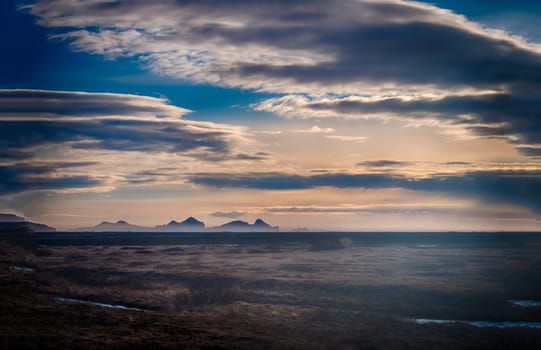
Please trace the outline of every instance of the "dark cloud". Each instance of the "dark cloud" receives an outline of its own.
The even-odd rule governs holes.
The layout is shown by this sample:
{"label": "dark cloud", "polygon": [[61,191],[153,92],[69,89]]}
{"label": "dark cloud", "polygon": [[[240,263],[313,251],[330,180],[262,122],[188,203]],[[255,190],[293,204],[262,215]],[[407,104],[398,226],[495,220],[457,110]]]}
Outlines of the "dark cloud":
{"label": "dark cloud", "polygon": [[94,149],[99,150],[182,153],[198,151],[212,155],[214,160],[227,159],[234,157],[230,152],[231,138],[235,137],[235,129],[216,124],[159,118],[161,115],[170,114],[179,115],[185,110],[166,104],[165,100],[133,95],[21,90],[0,90],[0,143],[2,147],[1,158],[24,159],[29,157],[28,148],[49,144],[70,142],[70,147],[74,149]]}
{"label": "dark cloud", "polygon": [[254,154],[240,153],[236,154],[233,158],[239,160],[248,160],[259,161],[268,159],[271,154],[266,152],[257,152]]}
{"label": "dark cloud", "polygon": [[175,168],[159,168],[155,170],[148,170],[136,172],[134,175],[137,176],[157,176],[155,177],[161,176],[165,176],[170,175],[169,171],[178,170]]}
{"label": "dark cloud", "polygon": [[[336,26],[332,28],[316,27],[304,30],[314,30],[309,37],[292,28],[297,35],[289,36],[289,43],[292,47],[331,52],[335,55],[335,60],[313,66],[303,65],[240,64],[233,71],[242,76],[256,76],[272,78],[294,79],[296,83],[336,84],[362,81],[383,83],[388,82],[407,84],[432,84],[444,87],[459,86],[493,87],[500,84],[538,85],[540,73],[532,71],[540,67],[540,54],[519,47],[511,41],[499,38],[494,38],[461,28],[438,23],[396,23],[372,24],[352,23],[351,27]],[[282,28],[284,41],[288,36],[288,28]]]}
{"label": "dark cloud", "polygon": [[39,166],[32,164],[16,164],[8,166],[0,166],[0,195],[10,194],[19,192],[35,190],[41,190],[81,188],[95,187],[101,184],[99,180],[86,176],[69,176],[59,174],[59,169],[80,166],[82,164],[62,162]]}
{"label": "dark cloud", "polygon": [[357,165],[361,166],[372,167],[394,167],[405,166],[411,164],[411,162],[402,161],[386,160],[377,160],[373,161],[365,161],[357,163]]}
{"label": "dark cloud", "polygon": [[12,148],[10,149],[6,147],[8,147],[7,142],[4,142],[4,140],[0,140],[0,162],[5,161],[9,162],[14,161],[23,160],[27,160],[33,157],[32,153],[28,151],[17,149]]}
{"label": "dark cloud", "polygon": [[178,117],[189,112],[188,110],[168,105],[166,100],[158,98],[144,96],[124,94],[75,92],[42,90],[0,90],[0,117],[23,118],[28,117],[35,118],[40,115],[44,118],[50,119],[56,117],[84,118],[89,117],[95,118],[113,116],[132,116],[151,115],[155,116],[166,115],[174,117]]}
{"label": "dark cloud", "polygon": [[541,157],[541,147],[523,146],[519,146],[521,147],[517,147],[518,151],[523,154],[527,156],[534,157]]}
{"label": "dark cloud", "polygon": [[[340,114],[349,115],[353,114],[358,115],[380,113],[392,113],[413,118],[439,118],[448,123],[462,126],[473,131],[478,134],[489,137],[512,136],[519,138],[521,143],[527,143],[536,144],[541,143],[541,85],[539,95],[529,96],[518,96],[511,94],[491,94],[476,96],[453,96],[435,100],[417,100],[407,101],[397,98],[371,102],[345,100],[332,102],[317,102],[306,104],[305,109],[321,111],[325,110]],[[466,114],[469,118],[463,118]]]}
{"label": "dark cloud", "polygon": [[449,165],[470,165],[473,163],[458,161],[450,161],[452,162],[447,162],[444,164]]}
{"label": "dark cloud", "polygon": [[195,184],[216,187],[274,190],[306,189],[318,187],[353,188],[379,189],[384,188],[400,188],[417,191],[440,192],[452,195],[471,197],[506,203],[510,203],[525,206],[537,212],[541,211],[541,178],[537,172],[510,172],[484,172],[480,171],[454,175],[442,175],[425,178],[410,178],[380,174],[326,174],[307,176],[293,175],[278,173],[238,175],[224,174],[197,174],[191,177],[190,181]]}
{"label": "dark cloud", "polygon": [[[232,146],[242,135],[241,129],[230,125],[182,120],[180,116],[187,110],[167,104],[166,100],[143,96],[119,94],[28,90],[0,90],[0,163],[3,167],[0,179],[0,194],[37,189],[47,189],[82,188],[97,185],[98,181],[86,175],[93,171],[84,168],[100,164],[99,156],[93,157],[98,161],[60,162],[50,163],[51,156],[43,158],[44,149],[62,154],[66,152],[77,155],[77,150],[107,151],[121,156],[122,152],[144,152],[150,154],[164,153],[177,154],[209,161],[220,161],[244,158],[263,158],[266,154],[239,154]],[[149,173],[136,175],[125,179],[127,183],[138,184],[156,181],[157,175]],[[81,176],[64,176],[61,169],[74,168]]]}
{"label": "dark cloud", "polygon": [[376,188],[393,187],[401,179],[377,174],[362,174],[358,175],[342,174],[327,174],[308,176],[281,174],[283,173],[270,173],[262,174],[257,173],[253,174],[240,175],[222,174],[198,174],[191,177],[191,181],[196,184],[214,187],[225,187],[255,189],[278,190],[304,189],[327,186],[341,188],[357,187]]}
{"label": "dark cloud", "polygon": [[229,212],[214,212],[210,214],[211,216],[216,217],[223,218],[236,219],[243,216],[245,213],[246,212],[231,211]]}
{"label": "dark cloud", "polygon": [[[73,28],[70,37],[77,48],[100,53],[116,49],[121,54],[134,55],[148,53],[156,59],[151,62],[159,65],[161,55],[178,60],[189,55],[198,56],[196,52],[184,53],[184,47],[206,47],[211,56],[202,56],[197,60],[183,62],[188,65],[203,65],[221,76],[221,83],[235,85],[235,78],[255,79],[253,86],[274,89],[267,82],[280,77],[302,84],[315,83],[332,88],[332,84],[342,84],[361,81],[420,84],[491,86],[505,84],[532,84],[537,87],[541,77],[539,52],[504,34],[486,31],[459,16],[433,7],[405,1],[363,1],[345,0],[337,2],[319,1],[168,1],[157,4],[140,1],[116,1],[113,6],[104,6],[102,1],[90,0],[74,8],[68,0],[38,1],[30,9],[43,26]],[[246,56],[246,46],[261,50],[265,54],[273,50],[295,50],[289,58],[265,60],[265,55]],[[136,27],[142,34],[132,43],[121,40],[126,31]],[[91,35],[112,35],[115,40],[100,42],[82,40]],[[220,55],[218,47],[230,46],[238,49],[230,53],[237,59]],[[155,45],[163,42],[169,44],[169,52],[159,52]],[[297,64],[293,58],[295,54],[307,59]],[[96,32],[96,28],[104,30],[113,28],[117,31]],[[157,26],[155,16],[162,18],[161,26]],[[178,55],[166,55],[178,50]]]}
{"label": "dark cloud", "polygon": [[198,149],[203,149],[216,155],[218,159],[228,157],[229,145],[226,133],[212,130],[205,132],[192,132],[183,125],[158,122],[119,120],[102,120],[77,122],[65,121],[1,121],[0,138],[7,148],[14,151],[13,158],[18,154],[18,150],[46,144],[72,142],[71,147],[75,149],[95,149],[119,151],[161,152],[181,153]]}

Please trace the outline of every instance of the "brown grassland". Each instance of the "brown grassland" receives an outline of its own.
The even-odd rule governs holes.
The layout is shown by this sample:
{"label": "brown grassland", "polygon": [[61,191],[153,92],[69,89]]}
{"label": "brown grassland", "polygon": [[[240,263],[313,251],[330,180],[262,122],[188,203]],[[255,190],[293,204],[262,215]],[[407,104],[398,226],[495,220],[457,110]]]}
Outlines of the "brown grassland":
{"label": "brown grassland", "polygon": [[[463,323],[421,325],[410,321],[415,318],[502,321],[541,321],[541,307],[524,308],[508,303],[509,299],[541,300],[541,235],[532,235],[518,242],[468,245],[399,243],[371,244],[338,234],[306,239],[233,244],[208,241],[202,244],[176,244],[158,239],[155,244],[138,245],[129,240],[112,244],[59,244],[35,239],[37,234],[14,232],[2,232],[0,244],[0,348],[55,349],[147,348],[156,349],[506,349],[541,349],[541,329],[523,327],[503,328],[478,328]],[[56,298],[68,298],[123,306],[142,310],[109,308],[91,304],[62,301]],[[35,271],[17,270],[16,266],[31,268]]]}

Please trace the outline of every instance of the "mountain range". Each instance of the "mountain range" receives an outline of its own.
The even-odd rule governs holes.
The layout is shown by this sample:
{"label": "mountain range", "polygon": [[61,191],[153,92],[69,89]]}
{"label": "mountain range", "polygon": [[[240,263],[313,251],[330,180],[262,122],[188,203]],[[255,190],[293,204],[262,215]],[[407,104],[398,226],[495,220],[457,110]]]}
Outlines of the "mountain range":
{"label": "mountain range", "polygon": [[81,228],[74,231],[79,232],[276,232],[280,229],[276,226],[271,226],[259,218],[252,224],[244,221],[236,220],[229,222],[219,226],[207,228],[203,222],[193,217],[189,217],[181,222],[173,220],[167,224],[159,225],[152,227],[148,227],[133,225],[123,220],[117,221],[116,223],[104,221],[93,227]]}
{"label": "mountain range", "polygon": [[254,224],[250,224],[247,222],[239,220],[235,220],[219,226],[209,229],[210,231],[227,232],[260,232],[279,231],[279,227],[273,227],[266,223],[261,219],[257,219]]}
{"label": "mountain range", "polygon": [[[191,216],[180,222],[173,220],[166,224],[149,227],[134,225],[122,220],[115,222],[104,221],[95,226],[76,229],[75,232],[275,232],[279,231],[279,227],[270,225],[258,218],[253,224],[239,220],[235,220],[216,227],[206,227],[204,223]],[[13,230],[24,229],[36,232],[56,232],[55,228],[43,224],[30,222],[24,218],[16,215],[0,213],[0,230]]]}
{"label": "mountain range", "polygon": [[180,223],[174,220],[170,221],[167,225],[157,225],[155,228],[156,231],[161,232],[196,232],[205,231],[205,224],[198,220],[193,217],[189,217]]}
{"label": "mountain range", "polygon": [[13,214],[8,214],[0,213],[0,230],[21,230],[19,229],[28,230],[34,232],[54,232],[57,230],[54,228],[43,224],[30,222],[24,218]]}

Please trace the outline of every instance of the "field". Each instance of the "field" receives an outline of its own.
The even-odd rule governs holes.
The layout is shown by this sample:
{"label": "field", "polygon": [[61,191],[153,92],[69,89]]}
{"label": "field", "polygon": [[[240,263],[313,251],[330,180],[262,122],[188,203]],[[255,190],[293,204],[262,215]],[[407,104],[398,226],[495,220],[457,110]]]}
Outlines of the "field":
{"label": "field", "polygon": [[73,233],[31,234],[23,232],[4,232],[0,247],[0,319],[2,348],[90,348],[315,349],[541,349],[541,327],[476,327],[466,323],[418,324],[414,319],[508,322],[541,322],[541,306],[524,307],[514,304],[510,300],[541,301],[541,233],[284,233],[214,234]]}

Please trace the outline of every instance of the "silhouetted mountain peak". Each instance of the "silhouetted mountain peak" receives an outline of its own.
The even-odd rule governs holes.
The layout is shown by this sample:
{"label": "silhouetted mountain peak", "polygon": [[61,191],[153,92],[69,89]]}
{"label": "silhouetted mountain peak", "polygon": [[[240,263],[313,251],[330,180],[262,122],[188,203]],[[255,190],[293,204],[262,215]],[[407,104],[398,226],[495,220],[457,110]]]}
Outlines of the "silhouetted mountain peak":
{"label": "silhouetted mountain peak", "polygon": [[253,224],[249,224],[248,222],[240,220],[235,220],[222,225],[215,228],[213,230],[231,231],[246,232],[259,232],[278,231],[278,227],[273,227],[269,225],[262,220],[258,218]]}
{"label": "silhouetted mountain peak", "polygon": [[195,218],[190,216],[182,222],[180,223],[183,225],[199,226],[203,227],[205,226],[203,222],[200,221]]}
{"label": "silhouetted mountain peak", "polygon": [[130,224],[124,220],[120,220],[116,222],[103,221],[94,227],[78,229],[78,231],[102,232],[110,231],[111,232],[119,232],[126,231],[124,232],[138,231],[143,232],[147,230],[146,228]]}
{"label": "silhouetted mountain peak", "polygon": [[0,213],[0,222],[26,222],[25,218],[23,218],[13,214],[6,214]]}
{"label": "silhouetted mountain peak", "polygon": [[172,219],[168,224],[164,225],[157,225],[155,229],[159,231],[172,232],[182,232],[199,231],[203,231],[205,228],[205,224],[193,217],[189,217],[180,223]]}
{"label": "silhouetted mountain peak", "polygon": [[254,226],[271,227],[270,225],[265,222],[261,219],[258,218],[254,223]]}
{"label": "silhouetted mountain peak", "polygon": [[240,220],[236,220],[229,222],[221,226],[247,226],[251,225],[247,222]]}

